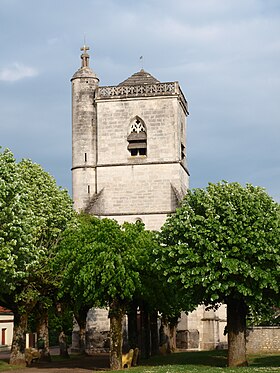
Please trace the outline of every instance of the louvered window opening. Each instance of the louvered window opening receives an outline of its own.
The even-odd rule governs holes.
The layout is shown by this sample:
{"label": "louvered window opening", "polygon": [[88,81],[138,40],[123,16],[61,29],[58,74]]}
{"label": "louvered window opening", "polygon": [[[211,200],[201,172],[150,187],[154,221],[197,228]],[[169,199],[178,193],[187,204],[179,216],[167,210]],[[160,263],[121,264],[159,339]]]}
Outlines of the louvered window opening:
{"label": "louvered window opening", "polygon": [[138,119],[136,119],[132,124],[130,130],[131,131],[127,139],[128,143],[129,143],[127,148],[132,156],[146,156],[147,154],[147,137],[144,124]]}

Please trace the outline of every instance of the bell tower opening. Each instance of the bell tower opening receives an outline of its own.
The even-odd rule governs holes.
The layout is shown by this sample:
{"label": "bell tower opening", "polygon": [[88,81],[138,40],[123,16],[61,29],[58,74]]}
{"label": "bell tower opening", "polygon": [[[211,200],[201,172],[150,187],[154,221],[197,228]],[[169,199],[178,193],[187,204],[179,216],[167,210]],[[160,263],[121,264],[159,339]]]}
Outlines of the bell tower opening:
{"label": "bell tower opening", "polygon": [[132,122],[130,126],[129,134],[127,138],[128,143],[128,147],[127,148],[132,156],[147,156],[147,137],[146,128],[144,123],[140,118],[136,117]]}

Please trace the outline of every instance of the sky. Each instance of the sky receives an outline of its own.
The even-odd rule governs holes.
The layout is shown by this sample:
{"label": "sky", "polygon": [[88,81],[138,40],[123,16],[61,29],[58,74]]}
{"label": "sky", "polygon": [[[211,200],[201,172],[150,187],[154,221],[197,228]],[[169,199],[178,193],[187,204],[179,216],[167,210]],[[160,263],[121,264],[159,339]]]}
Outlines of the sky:
{"label": "sky", "polygon": [[78,0],[0,0],[0,146],[11,150],[17,159],[30,158],[54,176],[59,185],[71,191],[71,77],[80,66],[80,47],[86,42],[90,47],[90,65],[100,80],[100,85],[116,85],[143,67],[160,81],[178,81],[188,101],[190,114],[187,121],[187,154],[191,188],[205,188],[209,182],[215,183],[222,180],[262,186],[276,201],[280,201],[280,0]]}

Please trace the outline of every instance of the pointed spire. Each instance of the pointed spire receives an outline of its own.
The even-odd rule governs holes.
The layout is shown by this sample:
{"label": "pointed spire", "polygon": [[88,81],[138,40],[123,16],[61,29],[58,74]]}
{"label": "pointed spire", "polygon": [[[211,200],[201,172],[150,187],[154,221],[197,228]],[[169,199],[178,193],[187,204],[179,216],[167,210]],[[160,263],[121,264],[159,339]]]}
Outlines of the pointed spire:
{"label": "pointed spire", "polygon": [[89,67],[89,59],[90,57],[88,53],[87,52],[90,48],[84,43],[83,47],[80,48],[81,52],[82,50],[83,52],[81,56],[82,62],[82,68],[87,67]]}

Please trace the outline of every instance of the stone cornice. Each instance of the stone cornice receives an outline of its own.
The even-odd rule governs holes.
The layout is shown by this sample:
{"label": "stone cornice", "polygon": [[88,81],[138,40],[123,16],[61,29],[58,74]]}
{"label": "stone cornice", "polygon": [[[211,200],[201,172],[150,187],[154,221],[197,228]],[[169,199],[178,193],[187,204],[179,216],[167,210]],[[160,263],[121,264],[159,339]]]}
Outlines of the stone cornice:
{"label": "stone cornice", "polygon": [[[116,167],[138,166],[153,165],[162,165],[179,164],[190,177],[190,174],[186,166],[180,161],[159,161],[157,162],[146,162],[136,163],[137,162],[120,163],[101,164],[95,165],[77,165],[71,168],[71,171],[78,169],[84,169],[89,168],[93,169],[97,168]],[[137,158],[134,160],[137,161]]]}
{"label": "stone cornice", "polygon": [[96,93],[96,100],[120,99],[129,98],[150,97],[169,96],[173,96],[178,97],[186,113],[188,114],[188,104],[186,100],[180,87],[178,82],[166,82],[164,83],[147,84],[131,85],[105,86],[99,87]]}

